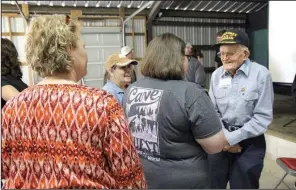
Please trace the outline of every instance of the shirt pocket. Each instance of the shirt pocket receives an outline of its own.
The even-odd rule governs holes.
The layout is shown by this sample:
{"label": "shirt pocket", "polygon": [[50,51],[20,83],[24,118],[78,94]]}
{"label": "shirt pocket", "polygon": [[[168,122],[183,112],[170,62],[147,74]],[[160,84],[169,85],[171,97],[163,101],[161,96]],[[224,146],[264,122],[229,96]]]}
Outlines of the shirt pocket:
{"label": "shirt pocket", "polygon": [[218,88],[215,92],[216,103],[219,111],[221,114],[225,113],[227,107],[228,101],[227,95],[228,91],[228,89],[226,88]]}
{"label": "shirt pocket", "polygon": [[243,95],[242,96],[243,101],[241,106],[238,107],[240,107],[240,111],[242,114],[247,116],[250,117],[253,115],[254,109],[257,102],[259,98],[259,93],[253,90],[252,91],[248,91]]}

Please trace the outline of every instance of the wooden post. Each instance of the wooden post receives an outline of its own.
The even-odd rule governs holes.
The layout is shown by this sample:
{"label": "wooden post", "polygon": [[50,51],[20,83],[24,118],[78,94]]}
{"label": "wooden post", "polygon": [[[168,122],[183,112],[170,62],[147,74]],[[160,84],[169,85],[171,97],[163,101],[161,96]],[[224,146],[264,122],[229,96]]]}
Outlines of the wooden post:
{"label": "wooden post", "polygon": [[28,20],[29,17],[29,5],[27,4],[22,4],[22,11],[24,15]]}
{"label": "wooden post", "polygon": [[121,19],[121,26],[122,28],[123,21],[125,18],[125,8],[124,7],[120,7],[119,10],[119,16]]}
{"label": "wooden post", "polygon": [[82,10],[71,10],[71,16],[70,14],[71,19],[79,19],[77,18],[82,17]]}

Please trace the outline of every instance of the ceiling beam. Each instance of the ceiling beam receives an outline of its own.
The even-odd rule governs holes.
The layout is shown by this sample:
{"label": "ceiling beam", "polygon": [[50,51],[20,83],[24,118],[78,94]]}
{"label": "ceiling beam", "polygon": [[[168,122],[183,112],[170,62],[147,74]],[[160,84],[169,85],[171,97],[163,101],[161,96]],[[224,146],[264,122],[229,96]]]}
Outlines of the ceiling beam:
{"label": "ceiling beam", "polygon": [[244,20],[247,18],[247,14],[239,13],[220,12],[211,12],[193,11],[186,11],[178,10],[180,11],[174,10],[167,10],[161,9],[160,12],[163,12],[162,17],[182,17],[201,18],[207,18],[226,19],[240,19]]}
{"label": "ceiling beam", "polygon": [[[70,14],[71,10],[82,10],[83,15],[108,15],[119,16],[119,9],[117,8],[109,8],[85,7],[71,7],[51,6],[44,6],[30,5],[30,9],[29,11],[31,15],[34,14]],[[19,13],[19,11],[15,5],[7,4],[2,4],[2,13]],[[137,9],[135,8],[125,9],[125,16],[130,15],[134,13]],[[147,16],[150,12],[146,9],[137,14],[140,16]]]}
{"label": "ceiling beam", "polygon": [[152,7],[150,12],[149,13],[147,20],[147,23],[149,23],[153,21],[153,20],[159,12],[163,3],[163,1],[155,1]]}

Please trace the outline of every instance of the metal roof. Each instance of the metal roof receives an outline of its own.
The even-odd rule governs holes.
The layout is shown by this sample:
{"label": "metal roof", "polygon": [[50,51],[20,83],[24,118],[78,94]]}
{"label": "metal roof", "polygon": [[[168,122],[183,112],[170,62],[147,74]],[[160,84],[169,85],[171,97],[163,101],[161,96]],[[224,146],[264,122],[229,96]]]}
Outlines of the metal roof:
{"label": "metal roof", "polygon": [[[185,0],[179,1],[162,1],[161,5],[161,9],[168,10],[194,11],[215,12],[241,13],[246,14],[259,11],[268,4],[268,0],[232,0],[224,1],[226,0],[214,1],[206,1],[208,0],[200,1],[191,1]],[[54,6],[87,7],[113,8],[125,7],[128,8],[139,8],[149,1],[16,1],[20,4],[26,3],[30,5],[47,6]],[[3,4],[14,4],[14,1],[2,1]]]}

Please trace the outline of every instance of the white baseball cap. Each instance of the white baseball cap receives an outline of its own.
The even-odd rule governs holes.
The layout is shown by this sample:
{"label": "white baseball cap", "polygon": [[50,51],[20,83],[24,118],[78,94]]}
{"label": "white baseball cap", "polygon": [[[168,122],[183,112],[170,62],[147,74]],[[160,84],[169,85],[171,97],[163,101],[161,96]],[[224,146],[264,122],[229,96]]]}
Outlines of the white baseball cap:
{"label": "white baseball cap", "polygon": [[186,43],[186,47],[188,47],[192,48],[192,45],[190,43]]}
{"label": "white baseball cap", "polygon": [[128,46],[125,46],[121,48],[121,53],[120,54],[121,56],[125,56],[131,52],[132,50],[133,49]]}

